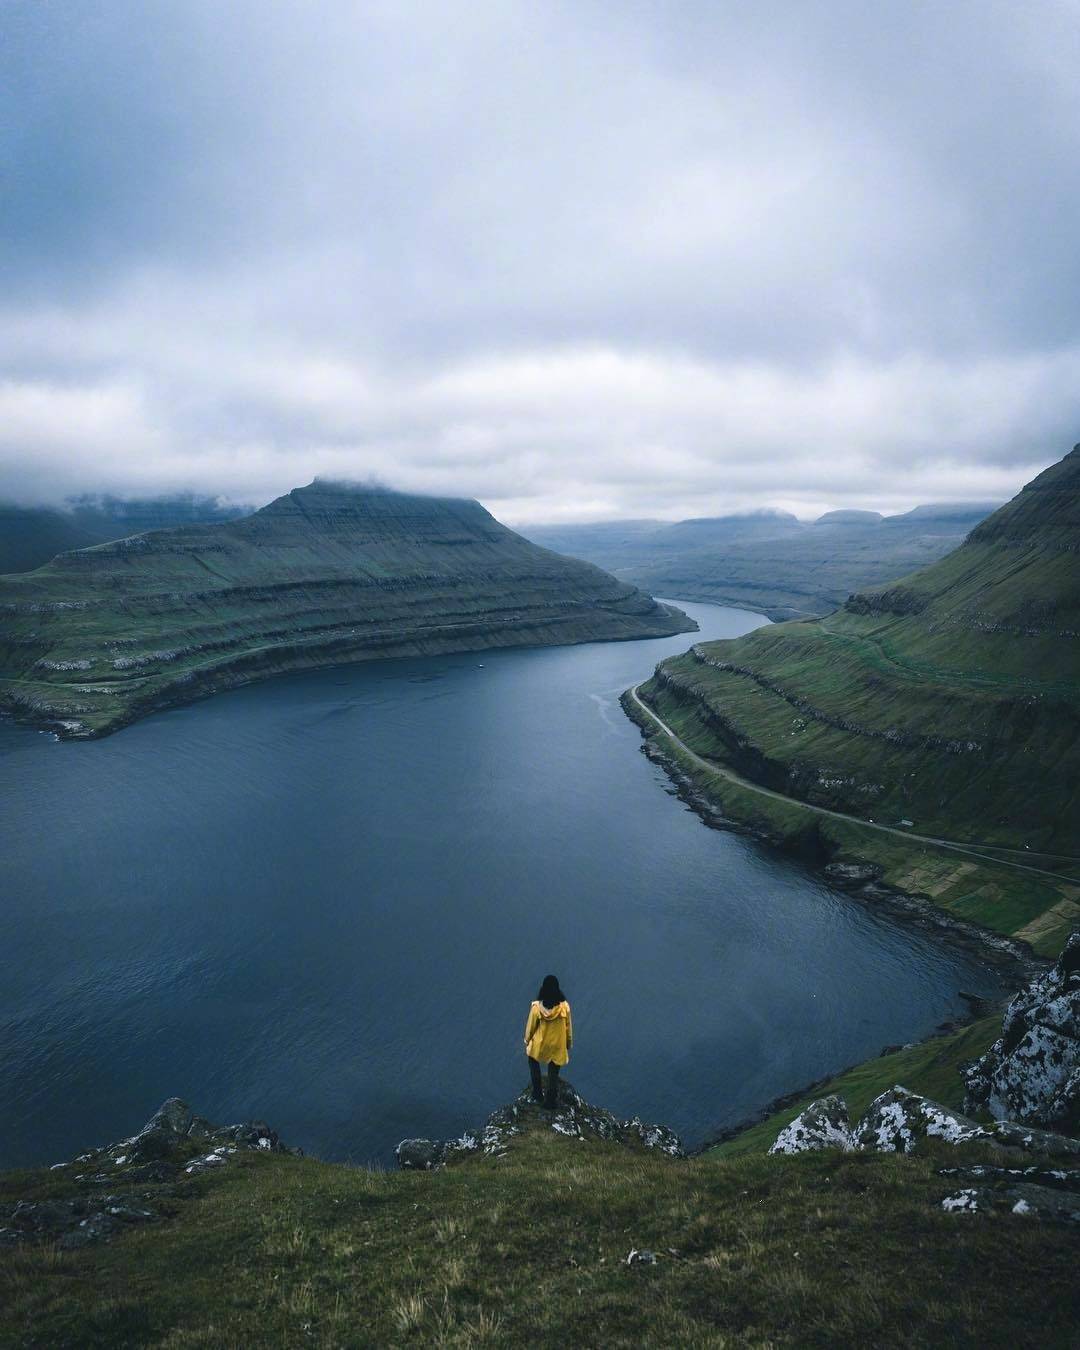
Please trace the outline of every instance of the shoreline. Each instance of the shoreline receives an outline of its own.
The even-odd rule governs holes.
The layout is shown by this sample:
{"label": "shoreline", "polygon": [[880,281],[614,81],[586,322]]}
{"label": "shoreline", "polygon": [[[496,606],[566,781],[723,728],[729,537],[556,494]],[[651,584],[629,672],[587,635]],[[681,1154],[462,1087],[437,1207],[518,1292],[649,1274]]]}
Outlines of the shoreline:
{"label": "shoreline", "polygon": [[729,816],[692,780],[674,757],[657,745],[653,727],[638,713],[627,690],[620,697],[620,707],[642,734],[641,753],[664,770],[673,787],[673,793],[709,828],[741,834],[791,856],[801,857],[825,884],[896,921],[943,940],[998,973],[1010,991],[1000,999],[989,1000],[957,990],[967,1006],[963,1014],[902,1046],[886,1046],[875,1056],[849,1063],[773,1098],[735,1124],[725,1126],[708,1135],[701,1144],[688,1151],[688,1156],[698,1156],[734,1139],[848,1073],[888,1054],[926,1044],[1003,1010],[1017,991],[1053,965],[1050,959],[1037,956],[1026,943],[947,914],[926,897],[909,894],[878,880],[881,869],[874,863],[856,863],[849,868],[853,879],[848,884],[826,871],[830,861],[826,856],[809,857],[778,833]]}
{"label": "shoreline", "polygon": [[675,793],[708,827],[743,834],[787,854],[799,856],[815,870],[826,884],[854,899],[889,911],[897,919],[929,931],[939,930],[950,942],[1022,984],[1051,967],[1052,960],[1034,955],[1027,943],[976,924],[953,917],[924,897],[904,892],[877,879],[880,868],[874,863],[854,863],[852,867],[864,874],[849,884],[825,871],[831,859],[807,856],[805,852],[792,848],[782,835],[728,815],[697,786],[675,759],[653,742],[651,727],[642,724],[626,692],[620,698],[620,706],[642,734],[641,752],[664,770],[674,785]]}

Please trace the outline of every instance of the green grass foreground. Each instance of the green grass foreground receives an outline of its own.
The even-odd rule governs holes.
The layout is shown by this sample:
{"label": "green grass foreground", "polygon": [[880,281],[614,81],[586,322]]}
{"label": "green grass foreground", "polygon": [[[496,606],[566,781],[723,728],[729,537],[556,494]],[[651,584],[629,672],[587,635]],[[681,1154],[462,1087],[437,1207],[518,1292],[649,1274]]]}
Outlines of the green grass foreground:
{"label": "green grass foreground", "polygon": [[[1080,1234],[1013,1216],[949,1215],[939,1204],[956,1187],[934,1170],[961,1157],[955,1148],[920,1157],[827,1154],[680,1160],[533,1131],[516,1140],[503,1159],[479,1158],[437,1173],[383,1173],[280,1156],[238,1155],[220,1172],[199,1176],[176,1188],[173,1217],[79,1252],[23,1247],[0,1255],[0,1342],[3,1346],[172,1347],[471,1345],[536,1346],[654,1346],[936,1344],[975,1346],[1073,1346],[1080,1317]],[[56,1191],[48,1171],[0,1177],[3,1203]],[[631,1247],[656,1252],[656,1265],[626,1265]]]}

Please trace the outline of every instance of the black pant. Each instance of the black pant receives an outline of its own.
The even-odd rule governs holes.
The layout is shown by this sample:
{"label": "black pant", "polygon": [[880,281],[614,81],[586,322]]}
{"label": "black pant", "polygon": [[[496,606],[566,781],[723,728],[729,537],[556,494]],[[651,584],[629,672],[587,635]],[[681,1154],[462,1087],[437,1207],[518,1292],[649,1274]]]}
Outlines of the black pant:
{"label": "black pant", "polygon": [[543,1099],[548,1107],[554,1107],[557,1099],[559,1067],[555,1062],[549,1062],[547,1077],[547,1091],[546,1098],[543,1097],[541,1071],[539,1062],[531,1057],[527,1056],[532,1082],[532,1091],[535,1101]]}

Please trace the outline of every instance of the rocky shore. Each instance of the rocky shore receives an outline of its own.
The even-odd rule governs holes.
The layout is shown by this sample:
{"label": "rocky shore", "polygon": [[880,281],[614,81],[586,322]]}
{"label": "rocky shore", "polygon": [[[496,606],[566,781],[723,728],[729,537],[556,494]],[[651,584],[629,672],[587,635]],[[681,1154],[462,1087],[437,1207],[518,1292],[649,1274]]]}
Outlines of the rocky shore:
{"label": "rocky shore", "polygon": [[793,852],[816,868],[830,885],[894,918],[934,934],[963,949],[997,971],[1014,987],[1044,972],[1051,962],[1034,954],[1027,943],[951,915],[923,896],[907,892],[884,882],[882,865],[866,860],[834,861],[835,852],[819,832],[794,837],[759,822],[752,823],[729,815],[698,786],[673,755],[667,753],[652,735],[654,727],[647,722],[626,692],[620,698],[622,709],[642,732],[642,754],[661,767],[672,782],[674,794],[712,828],[741,833],[788,852]]}

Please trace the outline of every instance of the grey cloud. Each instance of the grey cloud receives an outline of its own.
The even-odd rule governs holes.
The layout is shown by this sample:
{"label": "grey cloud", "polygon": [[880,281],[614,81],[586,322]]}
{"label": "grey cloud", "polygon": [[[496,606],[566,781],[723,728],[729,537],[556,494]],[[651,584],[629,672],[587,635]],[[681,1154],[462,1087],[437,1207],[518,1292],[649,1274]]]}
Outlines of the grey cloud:
{"label": "grey cloud", "polygon": [[0,494],[57,498],[69,491],[184,486],[263,499],[318,472],[380,475],[409,487],[475,493],[509,516],[687,514],[773,502],[807,509],[856,503],[895,509],[936,497],[1003,497],[1074,442],[1080,421],[1080,260],[1072,235],[1080,200],[1080,15],[1072,2],[869,5],[843,0],[736,6],[555,0],[471,5],[217,0],[12,0],[1,10],[0,143],[11,208],[0,255]]}

